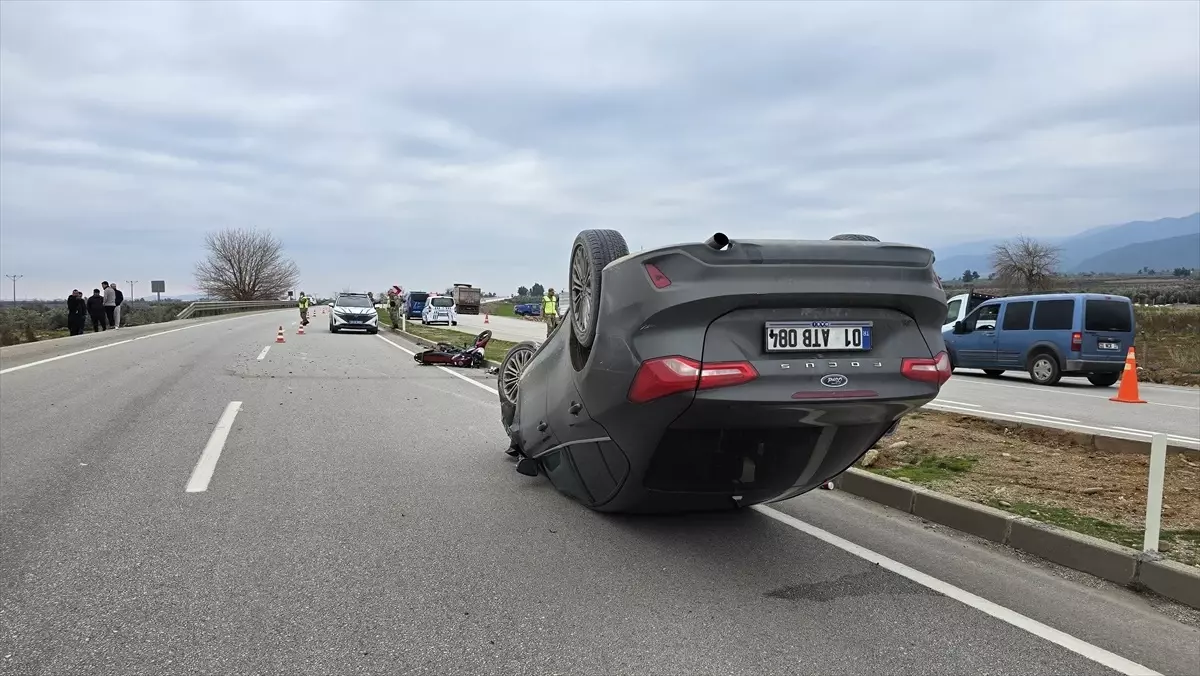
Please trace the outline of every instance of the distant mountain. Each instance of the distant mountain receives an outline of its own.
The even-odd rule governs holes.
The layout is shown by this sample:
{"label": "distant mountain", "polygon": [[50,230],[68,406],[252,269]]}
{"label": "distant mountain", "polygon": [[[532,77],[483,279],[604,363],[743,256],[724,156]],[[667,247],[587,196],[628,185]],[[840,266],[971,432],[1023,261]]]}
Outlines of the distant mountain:
{"label": "distant mountain", "polygon": [[[1200,212],[1181,218],[1165,218],[1154,221],[1138,221],[1114,225],[1099,226],[1068,237],[1038,238],[1042,242],[1061,247],[1062,270],[1075,271],[1083,262],[1112,250],[1136,244],[1200,233]],[[941,276],[948,279],[959,277],[965,269],[975,270],[986,276],[991,270],[989,256],[992,246],[1006,240],[994,239],[934,249],[937,256],[936,268]],[[1134,272],[1143,266],[1136,266],[1127,271]],[[1150,266],[1158,269],[1162,266]]]}
{"label": "distant mountain", "polygon": [[1145,268],[1161,271],[1169,271],[1180,267],[1192,269],[1200,267],[1200,231],[1199,233],[1133,244],[1113,249],[1084,260],[1069,270],[1073,272],[1118,273],[1133,273]]}

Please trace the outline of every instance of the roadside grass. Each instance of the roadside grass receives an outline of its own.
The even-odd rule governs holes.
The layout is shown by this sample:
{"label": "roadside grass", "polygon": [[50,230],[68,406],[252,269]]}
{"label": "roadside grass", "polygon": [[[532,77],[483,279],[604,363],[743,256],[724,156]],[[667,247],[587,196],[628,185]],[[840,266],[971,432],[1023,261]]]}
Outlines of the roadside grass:
{"label": "roadside grass", "polygon": [[[476,334],[464,332],[455,328],[438,327],[423,325],[418,322],[408,322],[406,330],[410,333],[430,341],[439,342],[444,342],[455,345],[471,344]],[[495,338],[489,341],[484,355],[490,360],[499,362],[516,343]]]}
{"label": "roadside grass", "polygon": [[[1101,452],[1072,433],[1044,428],[1021,428],[965,415],[923,410],[905,417],[894,435],[883,440],[858,463],[860,468],[959,498],[991,506],[1136,549],[1141,548],[1147,487],[1148,455]],[[1200,567],[1200,455],[1172,454],[1167,457],[1160,550],[1167,558]]]}
{"label": "roadside grass", "polygon": [[1200,307],[1140,307],[1135,308],[1137,330],[1136,343],[1136,355],[1139,369],[1139,379],[1149,382],[1200,387]]}

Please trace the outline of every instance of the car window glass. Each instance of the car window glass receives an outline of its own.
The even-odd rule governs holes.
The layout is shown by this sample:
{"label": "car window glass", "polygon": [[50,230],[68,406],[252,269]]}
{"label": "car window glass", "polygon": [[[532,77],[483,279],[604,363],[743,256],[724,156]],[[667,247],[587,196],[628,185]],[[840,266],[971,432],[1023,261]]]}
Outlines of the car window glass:
{"label": "car window glass", "polygon": [[961,299],[952,301],[948,305],[948,310],[947,317],[944,323],[950,323],[956,321],[963,302]]}
{"label": "car window glass", "polygon": [[999,304],[993,304],[991,305],[981,305],[974,310],[963,320],[966,327],[971,330],[994,329],[999,310]]}
{"label": "car window glass", "polygon": [[1085,331],[1133,332],[1133,324],[1131,306],[1128,302],[1112,300],[1087,300],[1085,304]]}
{"label": "car window glass", "polygon": [[1025,302],[1012,302],[1008,303],[1005,309],[1002,327],[1004,331],[1023,330],[1028,330],[1030,326],[1030,322],[1033,310],[1034,303],[1030,300]]}
{"label": "car window glass", "polygon": [[1069,330],[1073,329],[1074,299],[1064,299],[1062,300],[1043,300],[1036,303],[1033,322],[1033,330]]}
{"label": "car window glass", "polygon": [[345,307],[368,308],[373,306],[370,299],[364,296],[339,296],[335,304],[340,307]]}

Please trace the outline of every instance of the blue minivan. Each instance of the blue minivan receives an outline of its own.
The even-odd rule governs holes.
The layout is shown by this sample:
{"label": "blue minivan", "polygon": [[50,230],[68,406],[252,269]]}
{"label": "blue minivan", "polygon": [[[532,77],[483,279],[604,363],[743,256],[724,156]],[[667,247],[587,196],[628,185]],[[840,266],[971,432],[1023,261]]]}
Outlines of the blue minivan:
{"label": "blue minivan", "polygon": [[1007,370],[1026,370],[1036,384],[1054,385],[1064,376],[1084,376],[1095,386],[1109,387],[1118,381],[1123,371],[1127,350],[1134,345],[1135,327],[1133,305],[1128,297],[1081,293],[1067,294],[1059,293],[996,298],[982,303],[963,319],[942,332],[953,368],[982,369],[987,376],[997,377]]}

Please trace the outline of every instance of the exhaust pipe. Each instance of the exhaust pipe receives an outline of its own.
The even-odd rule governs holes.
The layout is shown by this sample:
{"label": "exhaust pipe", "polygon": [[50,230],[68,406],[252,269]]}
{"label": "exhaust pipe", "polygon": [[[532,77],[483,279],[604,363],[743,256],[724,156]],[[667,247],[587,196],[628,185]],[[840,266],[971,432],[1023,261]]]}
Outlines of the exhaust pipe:
{"label": "exhaust pipe", "polygon": [[707,238],[704,243],[712,249],[720,251],[727,247],[730,243],[729,238],[724,233],[718,232]]}

